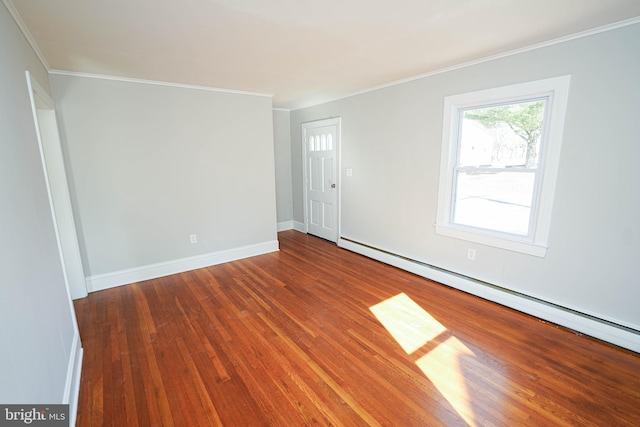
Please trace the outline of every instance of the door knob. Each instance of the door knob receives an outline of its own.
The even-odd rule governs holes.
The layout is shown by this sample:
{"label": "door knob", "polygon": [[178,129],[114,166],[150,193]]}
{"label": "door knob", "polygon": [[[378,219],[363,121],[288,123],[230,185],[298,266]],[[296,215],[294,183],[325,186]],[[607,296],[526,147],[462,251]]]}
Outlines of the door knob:
{"label": "door knob", "polygon": [[336,188],[336,184],[334,183],[335,184],[331,184],[331,188]]}

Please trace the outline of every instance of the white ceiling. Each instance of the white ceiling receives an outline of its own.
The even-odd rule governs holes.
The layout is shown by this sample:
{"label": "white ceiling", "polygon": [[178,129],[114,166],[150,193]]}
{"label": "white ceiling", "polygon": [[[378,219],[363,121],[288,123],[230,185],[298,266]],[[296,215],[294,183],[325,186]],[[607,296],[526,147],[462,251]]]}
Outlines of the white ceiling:
{"label": "white ceiling", "polygon": [[14,5],[51,69],[246,91],[274,95],[274,107],[294,109],[336,98],[384,84],[528,46],[640,16],[640,0],[253,0],[3,0]]}

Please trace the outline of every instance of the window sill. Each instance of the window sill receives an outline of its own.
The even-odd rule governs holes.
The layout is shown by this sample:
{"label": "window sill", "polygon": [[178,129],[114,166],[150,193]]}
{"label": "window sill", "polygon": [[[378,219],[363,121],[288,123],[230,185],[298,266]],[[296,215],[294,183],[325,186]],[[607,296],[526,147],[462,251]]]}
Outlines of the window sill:
{"label": "window sill", "polygon": [[536,243],[519,240],[493,235],[482,234],[468,230],[448,225],[440,225],[436,224],[435,227],[436,234],[442,235],[481,244],[539,257],[543,258],[546,254],[547,246]]}

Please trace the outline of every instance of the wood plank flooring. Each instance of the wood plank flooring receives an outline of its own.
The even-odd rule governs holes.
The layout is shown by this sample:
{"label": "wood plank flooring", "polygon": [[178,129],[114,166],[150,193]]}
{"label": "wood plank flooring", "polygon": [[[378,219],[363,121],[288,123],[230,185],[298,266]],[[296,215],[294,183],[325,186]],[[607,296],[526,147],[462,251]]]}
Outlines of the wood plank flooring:
{"label": "wood plank flooring", "polygon": [[75,302],[84,353],[77,426],[292,426],[315,425],[352,426],[514,426],[519,425],[640,426],[640,356],[578,334],[341,249],[325,241],[293,231],[279,233],[280,252],[90,294],[87,298]]}

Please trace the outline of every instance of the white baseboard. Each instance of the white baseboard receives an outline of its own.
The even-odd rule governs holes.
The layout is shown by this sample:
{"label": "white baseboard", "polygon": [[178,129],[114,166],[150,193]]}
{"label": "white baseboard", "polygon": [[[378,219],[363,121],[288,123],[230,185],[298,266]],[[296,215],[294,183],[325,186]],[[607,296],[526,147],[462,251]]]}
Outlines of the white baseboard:
{"label": "white baseboard", "polygon": [[279,232],[287,230],[290,230],[294,228],[293,221],[291,220],[287,221],[285,221],[277,223],[277,231]]}
{"label": "white baseboard", "polygon": [[379,250],[344,239],[339,239],[338,246],[426,278],[483,298],[573,330],[627,349],[640,353],[640,334],[623,326],[618,326],[591,314],[583,314],[521,294],[513,293],[461,276],[416,262]]}
{"label": "white baseboard", "polygon": [[192,270],[206,267],[276,251],[279,251],[279,245],[277,240],[211,253],[175,260],[109,273],[91,276],[86,278],[87,288],[89,292],[93,292],[119,286],[157,278]]}
{"label": "white baseboard", "polygon": [[307,233],[307,229],[305,223],[303,222],[299,222],[294,220],[293,223],[293,229],[300,232],[305,233]]}
{"label": "white baseboard", "polygon": [[63,398],[63,404],[69,404],[69,425],[71,426],[75,425],[79,395],[83,355],[83,349],[81,345],[80,336],[77,329],[74,334],[70,355]]}

